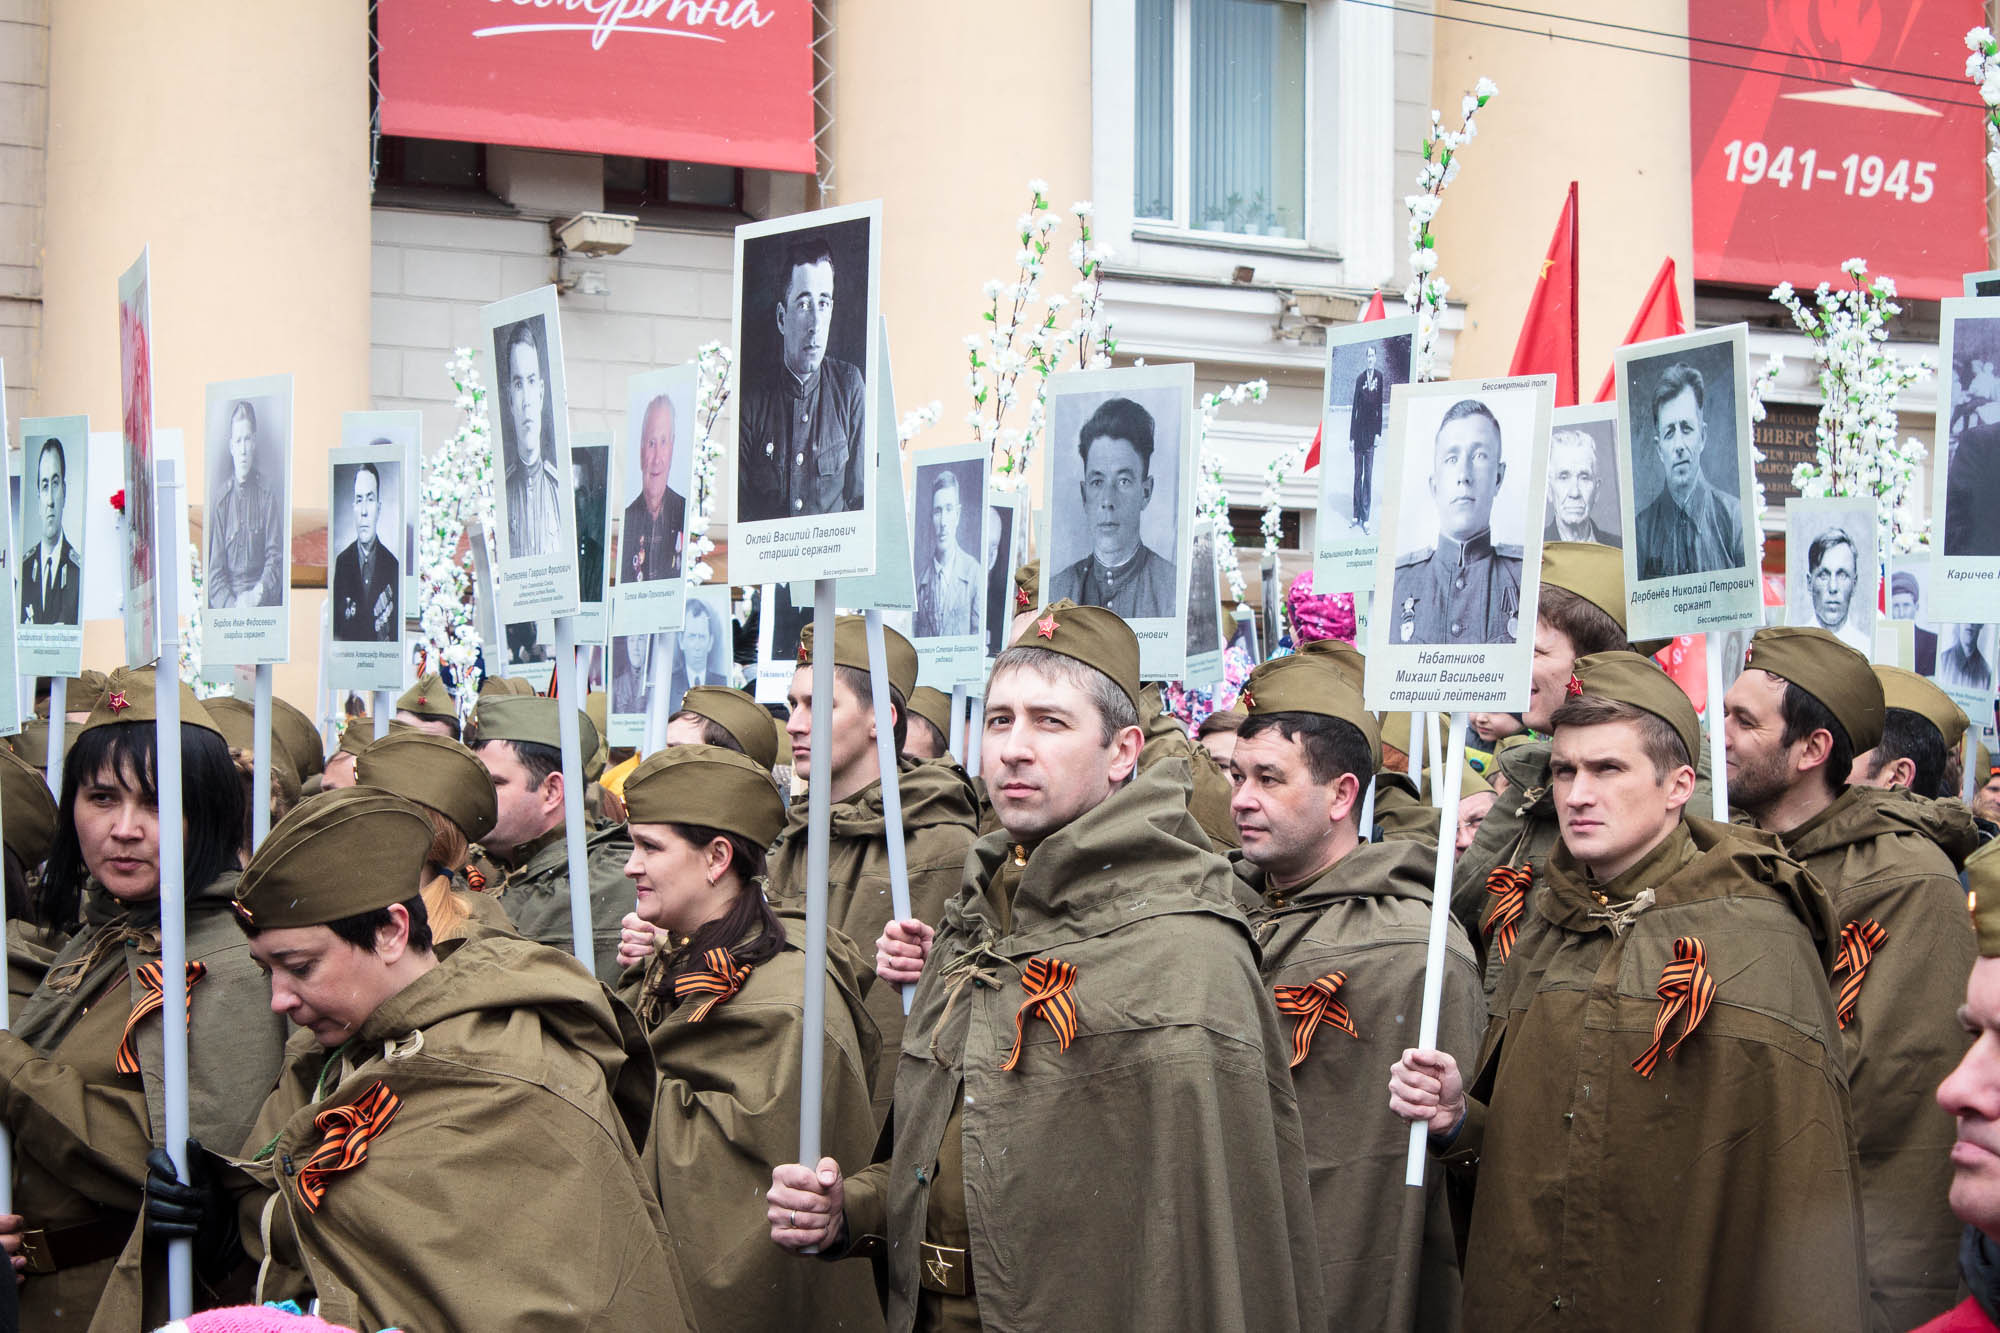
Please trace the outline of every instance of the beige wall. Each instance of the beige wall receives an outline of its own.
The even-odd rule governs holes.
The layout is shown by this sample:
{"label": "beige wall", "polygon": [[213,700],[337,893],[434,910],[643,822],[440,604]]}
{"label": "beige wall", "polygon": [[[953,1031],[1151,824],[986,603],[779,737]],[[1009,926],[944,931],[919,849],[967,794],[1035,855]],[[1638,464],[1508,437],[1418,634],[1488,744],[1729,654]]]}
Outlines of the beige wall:
{"label": "beige wall", "polygon": [[[1479,135],[1464,151],[1463,164],[1434,225],[1451,300],[1466,302],[1466,325],[1458,340],[1451,373],[1462,378],[1505,373],[1524,314],[1571,180],[1579,181],[1581,397],[1590,401],[1663,258],[1677,262],[1683,310],[1693,312],[1687,64],[1680,60],[1615,51],[1451,21],[1454,15],[1491,22],[1493,11],[1439,0],[1434,31],[1434,103],[1455,126],[1460,99],[1484,75],[1498,84],[1499,94],[1479,116]],[[1561,15],[1585,15],[1668,32],[1685,32],[1686,0],[1553,0],[1539,8]],[[1603,38],[1602,30],[1537,18],[1533,24],[1557,33]]]}
{"label": "beige wall", "polygon": [[[368,404],[369,256],[367,29],[363,0],[319,0],[302,6],[257,0],[190,0],[172,5],[134,5],[121,0],[63,0],[51,7],[44,325],[37,402],[44,413],[88,413],[98,428],[115,428],[119,410],[115,298],[118,274],[150,243],[158,424],[198,430],[207,381],[289,371],[295,378],[295,505],[324,509],[325,453],[337,440],[339,414]],[[294,598],[292,662],[278,670],[278,692],[304,704],[311,699],[316,667],[319,595],[303,591]],[[106,626],[88,637],[87,661],[103,665],[119,650]]]}
{"label": "beige wall", "polygon": [[34,377],[41,312],[40,248],[45,176],[45,152],[48,117],[48,0],[0,0],[0,360],[4,360],[7,420],[0,423],[0,435],[12,440],[11,427],[22,415],[35,415]]}
{"label": "beige wall", "polygon": [[[837,35],[834,148],[837,163],[834,202],[884,201],[884,268],[881,305],[888,322],[899,414],[936,399],[944,405],[940,424],[917,440],[919,448],[954,444],[969,437],[962,420],[971,407],[963,336],[981,329],[982,285],[989,277],[1012,281],[1016,220],[1030,200],[1024,186],[1033,177],[1048,181],[1052,206],[1066,217],[1071,202],[1090,198],[1091,137],[1089,7],[1085,0],[1012,0],[1004,4],[969,4],[935,0],[846,0],[833,6]],[[1066,292],[1075,279],[1064,255],[1052,252],[1043,292]],[[1066,245],[1074,228],[1058,230]]]}

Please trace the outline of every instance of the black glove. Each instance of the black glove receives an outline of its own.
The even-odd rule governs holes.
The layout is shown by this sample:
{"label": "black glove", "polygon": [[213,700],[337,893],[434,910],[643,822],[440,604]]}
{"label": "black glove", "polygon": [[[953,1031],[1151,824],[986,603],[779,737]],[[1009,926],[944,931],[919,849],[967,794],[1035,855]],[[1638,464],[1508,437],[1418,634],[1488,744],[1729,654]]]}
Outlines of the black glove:
{"label": "black glove", "polygon": [[156,1148],[148,1154],[144,1228],[149,1238],[162,1241],[192,1239],[196,1272],[206,1281],[218,1281],[244,1260],[234,1200],[216,1188],[207,1154],[197,1140],[190,1138],[187,1145],[190,1181],[182,1183],[165,1148]]}

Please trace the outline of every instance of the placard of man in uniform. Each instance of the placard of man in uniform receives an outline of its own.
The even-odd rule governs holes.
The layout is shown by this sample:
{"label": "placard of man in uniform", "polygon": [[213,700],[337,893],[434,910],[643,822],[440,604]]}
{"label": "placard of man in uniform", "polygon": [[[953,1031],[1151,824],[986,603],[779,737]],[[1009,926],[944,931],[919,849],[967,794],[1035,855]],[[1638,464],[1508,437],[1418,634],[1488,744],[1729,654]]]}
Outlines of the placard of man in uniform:
{"label": "placard of man in uniform", "polygon": [[1717,489],[1703,473],[1703,456],[1708,440],[1705,414],[1706,388],[1702,374],[1691,364],[1676,361],[1663,371],[1650,396],[1653,432],[1665,477],[1660,493],[1638,516],[1636,530],[1639,578],[1648,579],[1712,572],[1744,565],[1742,523],[1738,499]]}
{"label": "placard of man in uniform", "polygon": [[67,459],[61,440],[51,435],[36,446],[33,440],[26,441],[28,456],[36,458],[35,481],[36,510],[40,517],[41,539],[30,548],[21,565],[21,619],[24,624],[73,626],[79,624],[81,588],[80,564],[63,528],[67,501]]}
{"label": "placard of man in uniform", "polygon": [[1366,365],[1355,380],[1349,426],[1354,471],[1351,525],[1363,529],[1371,513],[1373,463],[1384,425],[1388,387],[1378,365],[1378,349],[1371,345],[1366,350]]}
{"label": "placard of man in uniform", "polygon": [[1854,594],[1858,585],[1859,554],[1855,541],[1844,528],[1836,525],[1823,530],[1810,543],[1807,555],[1807,589],[1816,626],[1837,636],[1867,656],[1873,657],[1872,635],[1864,633],[1854,612]]}
{"label": "placard of man in uniform", "polygon": [[644,582],[680,576],[682,567],[682,537],[686,498],[672,488],[669,480],[675,454],[677,422],[670,396],[662,393],[649,401],[642,420],[640,448],[641,493],[625,507],[620,545],[620,583]]}
{"label": "placard of man in uniform", "polygon": [[[1990,356],[1971,358],[1970,371],[1955,366],[1950,456],[1945,489],[1945,519],[1942,549],[1945,556],[2000,556],[2000,456],[2000,377]],[[1953,338],[1963,342],[1982,340],[1993,330],[1996,321],[1958,321]]]}
{"label": "placard of man in uniform", "polygon": [[561,487],[553,450],[555,434],[548,388],[548,367],[540,317],[514,322],[502,340],[501,370],[502,430],[506,471],[508,540],[505,554],[508,559],[545,555],[561,549]]}
{"label": "placard of man in uniform", "polygon": [[603,603],[605,590],[604,563],[606,497],[605,472],[608,466],[609,446],[572,445],[571,460],[580,596],[582,603]]}
{"label": "placard of man in uniform", "polygon": [[669,685],[669,708],[676,707],[688,688],[699,685],[727,685],[727,678],[715,669],[714,656],[722,631],[715,609],[700,597],[690,597],[685,604],[685,618],[683,628],[675,638],[674,658]]}
{"label": "placard of man in uniform", "polygon": [[848,513],[864,508],[864,470],[868,459],[864,428],[864,375],[857,366],[828,354],[836,295],[835,257],[825,238],[804,233],[786,248],[782,263],[785,281],[774,311],[783,367],[749,382],[739,436],[738,520],[749,521]]}
{"label": "placard of man in uniform", "polygon": [[1092,552],[1056,574],[1051,581],[1050,601],[1069,598],[1081,605],[1104,606],[1128,621],[1173,616],[1176,597],[1174,562],[1143,544],[1140,519],[1155,490],[1150,468],[1155,446],[1153,416],[1131,398],[1116,397],[1105,400],[1085,423],[1076,441],[1083,468],[1080,483],[1081,517],[1091,533]]}
{"label": "placard of man in uniform", "polygon": [[1591,516],[1604,478],[1597,441],[1587,432],[1575,429],[1557,429],[1551,438],[1547,468],[1548,518],[1544,534],[1544,541],[1588,542],[1622,548],[1622,534],[1602,530]]}
{"label": "placard of man in uniform", "polygon": [[1013,548],[1012,530],[1016,509],[1011,505],[994,505],[989,507],[986,531],[985,578],[987,657],[997,656],[1006,647],[1005,636],[1012,617],[1008,599],[1013,587],[1010,554]]}
{"label": "placard of man in uniform", "polygon": [[645,712],[650,695],[653,654],[663,650],[669,635],[663,633],[650,635],[616,636],[613,644],[612,713],[637,714]]}
{"label": "placard of man in uniform", "polygon": [[950,464],[930,469],[928,558],[917,571],[916,602],[913,630],[916,639],[971,635],[979,633],[978,602],[984,591],[978,560],[960,544],[959,531],[963,510],[960,479]]}
{"label": "placard of man in uniform", "polygon": [[1937,679],[1944,685],[1973,690],[1992,690],[1994,681],[1991,665],[1981,651],[1980,642],[1983,626],[1977,623],[1959,623],[1952,626],[1952,643],[1937,660]]}
{"label": "placard of man in uniform", "polygon": [[1506,644],[1515,642],[1519,627],[1522,550],[1519,545],[1496,545],[1491,538],[1491,513],[1506,471],[1500,422],[1482,401],[1470,398],[1457,401],[1445,412],[1435,436],[1428,491],[1436,508],[1438,539],[1435,546],[1406,553],[1397,559],[1391,608],[1393,642],[1413,644]]}
{"label": "placard of man in uniform", "polygon": [[[334,601],[334,639],[346,642],[387,642],[399,638],[401,626],[399,610],[400,562],[378,535],[384,485],[379,467],[366,461],[352,467],[349,494],[354,523],[355,539],[336,554],[332,575],[332,593]],[[376,439],[374,445],[391,445],[387,439]]]}
{"label": "placard of man in uniform", "polygon": [[[1907,569],[1892,570],[1890,578],[1889,616],[1893,620],[1918,621],[1921,603],[1921,587],[1915,573]],[[1914,671],[1929,678],[1935,675],[1937,634],[1919,623],[1914,629],[1915,649]]]}
{"label": "placard of man in uniform", "polygon": [[248,399],[239,399],[232,406],[228,417],[227,450],[232,470],[210,508],[208,556],[205,568],[207,605],[214,610],[279,606],[286,573],[278,495],[261,474],[258,455],[259,441],[256,409]]}

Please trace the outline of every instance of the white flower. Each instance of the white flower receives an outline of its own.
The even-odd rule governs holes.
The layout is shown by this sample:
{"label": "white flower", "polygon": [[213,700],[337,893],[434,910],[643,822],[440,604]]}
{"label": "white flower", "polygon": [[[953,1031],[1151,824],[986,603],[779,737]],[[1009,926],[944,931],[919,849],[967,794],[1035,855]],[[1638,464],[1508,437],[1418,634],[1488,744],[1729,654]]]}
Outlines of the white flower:
{"label": "white flower", "polygon": [[1078,219],[1087,219],[1094,215],[1094,205],[1089,201],[1075,201],[1071,207],[1071,211]]}
{"label": "white flower", "polygon": [[1492,79],[1482,76],[1476,83],[1474,92],[1476,97],[1482,100],[1488,100],[1497,95],[1498,90]]}
{"label": "white flower", "polygon": [[1046,181],[1039,178],[1029,181],[1027,187],[1032,194],[1038,196],[1045,196],[1048,192],[1050,187]]}
{"label": "white flower", "polygon": [[1993,45],[1995,40],[1992,32],[1988,27],[1980,26],[1971,29],[1967,32],[1964,39],[1966,47],[1971,51],[1983,53],[1987,48]]}

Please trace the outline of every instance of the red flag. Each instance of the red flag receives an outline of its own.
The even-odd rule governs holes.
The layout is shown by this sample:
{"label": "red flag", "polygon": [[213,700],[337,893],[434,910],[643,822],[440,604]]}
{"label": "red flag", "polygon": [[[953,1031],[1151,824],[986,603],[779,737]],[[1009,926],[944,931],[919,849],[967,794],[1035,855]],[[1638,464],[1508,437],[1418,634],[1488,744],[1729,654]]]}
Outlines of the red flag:
{"label": "red flag", "polygon": [[[1378,289],[1373,295],[1363,314],[1358,322],[1365,323],[1387,318],[1381,293]],[[1301,471],[1310,471],[1320,462],[1321,437],[1321,428],[1317,428]]]}
{"label": "red flag", "polygon": [[1572,406],[1578,402],[1578,202],[1577,183],[1571,182],[1568,197],[1534,288],[1508,374],[1514,375],[1554,372],[1557,377],[1556,406]]}
{"label": "red flag", "polygon": [[[1623,345],[1686,333],[1688,328],[1679,300],[1674,260],[1670,256],[1664,262],[1648,290],[1637,315],[1623,341]],[[1615,369],[1608,369],[1595,401],[1604,402],[1613,399],[1615,388]]]}

